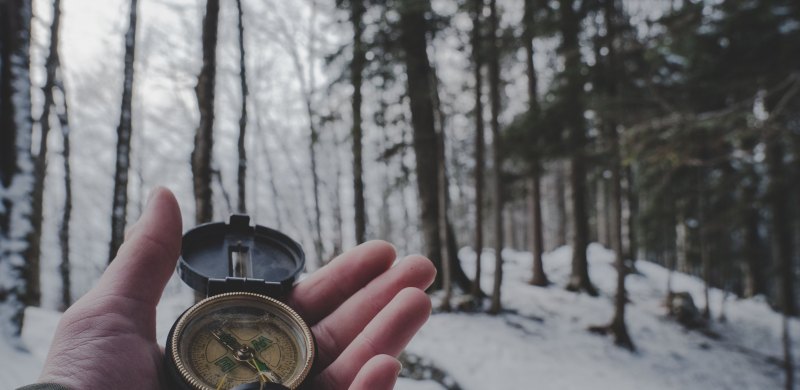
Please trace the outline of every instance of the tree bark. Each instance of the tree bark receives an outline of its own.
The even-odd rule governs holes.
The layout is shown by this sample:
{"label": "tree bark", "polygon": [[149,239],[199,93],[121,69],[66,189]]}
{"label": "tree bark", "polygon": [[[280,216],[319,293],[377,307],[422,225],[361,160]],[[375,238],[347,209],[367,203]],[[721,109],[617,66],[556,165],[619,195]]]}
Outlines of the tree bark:
{"label": "tree bark", "polygon": [[25,252],[29,244],[27,240],[30,229],[30,216],[33,175],[31,152],[32,119],[31,115],[30,60],[29,55],[32,12],[30,0],[0,1],[0,195],[0,243],[0,274],[5,276],[0,282],[0,328],[9,341],[20,335],[24,313],[24,304],[29,282],[34,278],[24,259]]}
{"label": "tree bark", "polygon": [[580,17],[576,13],[573,7],[574,0],[561,0],[559,9],[561,16],[560,26],[562,37],[561,49],[565,62],[564,76],[565,80],[563,101],[565,114],[565,123],[569,133],[570,145],[572,149],[570,179],[572,195],[574,234],[573,246],[572,269],[567,289],[571,291],[584,291],[590,295],[594,296],[598,294],[590,280],[588,270],[587,250],[589,235],[589,228],[588,224],[585,155],[586,139],[584,117],[584,106],[581,97],[583,90],[583,82],[581,74],[581,59],[578,38],[580,30]]}
{"label": "tree bark", "polygon": [[125,50],[123,91],[121,107],[120,120],[117,130],[116,160],[114,182],[114,189],[111,218],[111,240],[108,260],[109,264],[115,257],[119,248],[124,240],[127,213],[128,187],[128,177],[130,166],[130,147],[132,132],[132,102],[134,79],[134,63],[137,16],[137,0],[130,0],[129,27],[125,37]]}
{"label": "tree bark", "polygon": [[364,30],[363,16],[365,12],[364,0],[350,0],[351,10],[351,21],[353,28],[353,58],[350,65],[351,79],[354,88],[352,100],[352,107],[353,123],[351,132],[353,156],[353,166],[355,221],[355,233],[357,243],[366,242],[366,215],[364,193],[363,168],[362,145],[362,89],[363,71],[365,64],[365,49],[362,35]]}
{"label": "tree bark", "polygon": [[[432,96],[433,90],[430,79],[431,69],[427,54],[427,26],[424,14],[430,4],[425,1],[416,1],[408,0],[400,4],[401,44],[404,50],[413,134],[413,143],[415,152],[417,180],[419,196],[420,216],[427,256],[431,259],[438,270],[442,271],[442,260],[440,250],[442,243],[439,235],[438,168],[438,157],[437,136],[435,127]],[[442,287],[441,277],[438,276],[433,288],[437,289]]]}
{"label": "tree bark", "polygon": [[473,0],[473,27],[471,39],[472,43],[472,55],[474,63],[473,71],[475,80],[475,125],[476,129],[475,138],[475,169],[474,173],[475,181],[475,242],[474,246],[476,255],[475,266],[475,274],[471,291],[474,301],[478,304],[482,299],[480,284],[482,270],[481,257],[483,249],[483,229],[484,175],[485,159],[484,154],[485,148],[484,125],[482,97],[482,88],[483,84],[482,71],[483,64],[481,18],[484,7],[484,0]]}
{"label": "tree bark", "polygon": [[47,168],[48,138],[51,127],[50,117],[54,102],[54,93],[56,73],[60,65],[58,50],[60,23],[60,0],[54,0],[53,19],[50,28],[50,41],[48,55],[45,63],[46,77],[45,84],[43,88],[44,101],[42,113],[39,119],[40,129],[39,149],[34,164],[33,207],[31,214],[33,229],[29,235],[30,245],[26,254],[26,258],[34,278],[29,286],[29,292],[25,305],[40,306],[41,292],[39,277],[40,271],[41,239],[42,235],[45,181],[47,174]]}
{"label": "tree bark", "polygon": [[212,192],[211,188],[212,176],[211,162],[212,158],[216,65],[216,52],[218,29],[219,7],[219,0],[207,0],[202,32],[203,62],[200,74],[195,89],[200,115],[200,121],[195,136],[191,160],[193,179],[193,191],[195,199],[195,223],[199,224],[212,221],[213,215]]}
{"label": "tree bark", "polygon": [[556,163],[555,178],[555,185],[556,189],[555,194],[556,197],[555,202],[557,214],[556,223],[556,243],[555,247],[558,247],[566,245],[568,241],[567,236],[568,226],[568,221],[566,199],[566,182],[565,177],[564,161],[559,161]]}
{"label": "tree bark", "polygon": [[627,183],[626,194],[629,213],[628,220],[628,238],[629,242],[628,249],[628,258],[634,261],[638,258],[639,247],[638,238],[639,199],[635,184],[636,183],[632,166],[630,164],[625,167],[626,181]]}
{"label": "tree bark", "polygon": [[489,28],[491,33],[489,49],[489,77],[491,116],[490,122],[493,139],[493,173],[495,177],[493,190],[494,196],[494,202],[495,264],[495,270],[491,304],[489,310],[489,314],[498,314],[501,309],[501,289],[503,274],[503,263],[502,252],[504,240],[503,231],[503,218],[504,198],[503,189],[504,179],[502,173],[503,153],[499,122],[500,108],[500,78],[498,38],[499,19],[497,13],[496,0],[490,0]]}
{"label": "tree bark", "polygon": [[[547,286],[549,281],[544,270],[542,255],[544,251],[544,245],[541,200],[540,169],[541,162],[538,156],[532,156],[529,179],[528,202],[531,225],[530,231],[531,251],[533,255],[532,275],[529,284],[539,286]],[[528,83],[529,112],[536,113],[540,110],[537,92],[537,77],[535,65],[533,59],[534,53],[533,40],[535,36],[534,29],[534,19],[535,7],[534,0],[526,0],[524,14],[524,40],[526,55],[526,67]],[[532,127],[529,131],[531,141],[535,142],[537,138],[536,129]]]}
{"label": "tree bark", "polygon": [[238,212],[247,214],[246,191],[246,175],[247,167],[246,144],[246,129],[248,120],[247,105],[247,100],[249,92],[248,88],[246,72],[246,58],[244,36],[243,13],[242,4],[241,0],[236,0],[238,21],[238,30],[240,61],[240,85],[242,96],[242,102],[239,123],[238,150],[238,160],[237,181],[238,185],[237,200]]}
{"label": "tree bark", "polygon": [[62,282],[62,298],[61,307],[62,311],[67,309],[72,303],[71,282],[70,249],[70,229],[72,209],[72,190],[70,156],[70,130],[68,118],[68,105],[66,92],[59,75],[57,79],[57,87],[62,95],[63,102],[62,110],[58,114],[62,135],[64,174],[64,186],[65,196],[61,222],[59,230],[59,239],[61,250],[61,262],[59,266],[59,270]]}
{"label": "tree bark", "polygon": [[793,253],[791,219],[786,217],[791,211],[789,178],[784,166],[784,152],[780,132],[776,129],[771,127],[765,130],[766,158],[769,179],[768,192],[768,201],[771,214],[772,248],[773,261],[777,266],[779,285],[779,302],[784,317],[783,322],[783,334],[785,385],[786,390],[793,389],[794,374],[788,318],[797,314],[793,288],[793,281],[794,268],[792,262]]}

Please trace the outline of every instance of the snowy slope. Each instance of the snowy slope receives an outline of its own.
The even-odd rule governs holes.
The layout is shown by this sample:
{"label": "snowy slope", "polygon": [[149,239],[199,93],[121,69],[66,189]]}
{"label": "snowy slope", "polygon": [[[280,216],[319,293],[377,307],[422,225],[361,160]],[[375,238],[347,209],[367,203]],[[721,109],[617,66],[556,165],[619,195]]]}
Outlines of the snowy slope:
{"label": "snowy slope", "polygon": [[[598,298],[568,292],[563,289],[570,271],[571,249],[564,247],[544,256],[544,264],[553,285],[548,288],[533,287],[525,283],[530,276],[532,259],[529,253],[505,251],[503,302],[505,308],[518,313],[497,316],[460,314],[436,314],[409,346],[409,351],[425,356],[454,375],[464,389],[504,388],[509,389],[543,388],[548,389],[769,389],[782,387],[782,373],[778,364],[781,355],[780,336],[780,317],[760,300],[728,300],[725,307],[728,323],[712,325],[713,331],[721,335],[719,341],[685,329],[665,317],[661,303],[665,294],[668,272],[656,264],[639,261],[637,267],[641,274],[630,276],[627,281],[631,303],[627,312],[629,331],[639,351],[634,354],[613,346],[611,337],[601,337],[586,332],[588,326],[605,324],[611,319],[616,273],[613,267],[613,253],[596,244],[589,247],[591,278],[602,293]],[[702,281],[684,274],[674,274],[673,283],[675,291],[689,291],[698,305],[703,306]],[[483,269],[490,272],[482,280],[484,289],[490,290],[494,258],[491,250],[483,254]],[[711,290],[712,313],[717,316],[722,300],[722,292]],[[474,268],[474,253],[465,249],[461,254],[467,270]],[[797,334],[800,326],[794,321],[792,330]]]}
{"label": "snowy slope", "polygon": [[[761,299],[739,300],[729,298],[724,307],[729,322],[713,324],[712,330],[721,336],[717,339],[684,329],[664,316],[661,301],[665,293],[668,272],[655,264],[640,261],[636,265],[641,274],[628,277],[631,303],[628,307],[628,326],[639,352],[633,354],[613,346],[611,338],[588,334],[586,327],[607,322],[612,316],[612,303],[616,274],[612,265],[613,253],[593,244],[589,250],[591,277],[602,293],[597,299],[563,290],[569,272],[571,250],[565,246],[545,256],[545,268],[553,284],[548,288],[528,286],[525,282],[530,276],[531,254],[505,250],[503,304],[507,312],[495,317],[482,314],[435,314],[409,346],[409,352],[425,357],[450,373],[464,389],[643,389],[776,389],[782,387],[780,332],[780,318]],[[59,314],[39,309],[29,309],[21,343],[31,352],[16,349],[0,339],[0,388],[10,388],[35,381]],[[191,294],[174,279],[165,291],[166,297],[159,306],[158,333],[162,341],[175,318],[191,301]],[[674,290],[690,292],[699,306],[703,306],[702,281],[686,275],[674,274]],[[403,390],[438,390],[442,387],[431,381],[419,382],[404,378],[396,388]],[[483,288],[490,290],[494,258],[490,250],[483,254]],[[711,290],[712,313],[718,316],[723,293]],[[468,273],[474,266],[474,253],[466,249],[460,253]],[[792,327],[794,334],[800,333],[800,324],[793,320]]]}

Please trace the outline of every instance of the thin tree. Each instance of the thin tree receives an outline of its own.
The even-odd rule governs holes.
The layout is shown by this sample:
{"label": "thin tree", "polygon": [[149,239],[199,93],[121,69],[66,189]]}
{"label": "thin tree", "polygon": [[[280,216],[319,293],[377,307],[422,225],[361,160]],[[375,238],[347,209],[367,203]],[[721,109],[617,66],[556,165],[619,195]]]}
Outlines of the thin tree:
{"label": "thin tree", "polygon": [[768,195],[769,208],[772,215],[771,221],[772,237],[772,254],[779,273],[778,278],[780,282],[779,301],[783,316],[782,323],[782,337],[784,353],[785,388],[789,390],[794,389],[794,372],[789,324],[788,318],[797,314],[794,296],[793,279],[794,270],[792,263],[793,249],[791,220],[785,217],[786,213],[791,209],[788,176],[784,166],[784,151],[780,133],[773,125],[768,125],[764,131],[764,135],[766,147],[766,160],[769,180]]}
{"label": "thin tree", "polygon": [[126,223],[128,192],[128,177],[130,166],[130,148],[132,132],[132,102],[134,79],[134,61],[136,34],[137,12],[137,0],[130,0],[129,27],[125,36],[124,79],[120,118],[117,134],[116,159],[114,181],[114,189],[111,218],[111,240],[108,260],[109,264],[114,258],[124,239]]}
{"label": "thin tree", "polygon": [[481,257],[483,249],[483,204],[485,157],[485,144],[482,93],[483,80],[482,73],[483,61],[482,44],[483,36],[481,22],[484,5],[484,0],[473,0],[473,27],[471,36],[472,44],[473,70],[475,81],[475,126],[476,130],[475,139],[475,245],[476,258],[475,263],[475,275],[471,292],[475,302],[479,303],[483,298],[480,287],[481,271]]}
{"label": "thin tree", "polygon": [[0,281],[0,327],[8,340],[15,340],[21,331],[24,313],[24,300],[29,281],[33,277],[24,259],[30,225],[30,216],[33,175],[31,152],[32,119],[31,114],[30,61],[29,54],[32,11],[30,0],[0,1],[0,195],[0,244],[0,274],[5,275]]}
{"label": "thin tree", "polygon": [[560,49],[564,59],[564,69],[563,73],[564,81],[562,100],[564,116],[564,123],[568,132],[569,144],[571,148],[570,181],[572,193],[572,204],[574,231],[572,269],[567,289],[571,291],[584,291],[593,296],[597,295],[597,291],[589,279],[587,252],[589,234],[587,206],[586,169],[585,154],[586,140],[584,114],[584,107],[582,99],[583,87],[583,78],[581,74],[582,63],[579,42],[579,36],[581,25],[581,16],[574,8],[574,0],[560,0],[560,26],[562,41]]}
{"label": "thin tree", "polygon": [[498,29],[499,25],[496,0],[491,0],[489,4],[490,12],[488,19],[490,32],[488,61],[491,115],[490,122],[493,140],[493,163],[494,185],[493,191],[494,199],[494,207],[493,212],[494,216],[495,250],[495,267],[493,289],[489,314],[498,314],[501,309],[501,287],[503,275],[502,269],[503,261],[502,255],[503,243],[503,211],[504,203],[503,189],[504,179],[502,175],[503,152],[499,121],[500,109],[500,77]]}
{"label": "thin tree", "polygon": [[59,229],[59,239],[61,251],[61,262],[59,266],[59,270],[62,282],[62,298],[61,309],[64,310],[72,304],[71,281],[70,250],[70,229],[72,210],[72,189],[70,155],[70,129],[68,117],[69,113],[67,97],[63,83],[59,73],[56,80],[56,87],[62,95],[62,108],[57,114],[59,119],[62,136],[62,155],[64,167],[64,202],[61,221]]}
{"label": "thin tree", "polygon": [[241,110],[239,122],[238,149],[238,159],[237,182],[238,186],[237,199],[238,212],[247,213],[246,196],[246,173],[247,167],[246,144],[246,129],[248,120],[247,109],[248,88],[246,72],[246,61],[242,4],[241,0],[236,0],[238,21],[238,33],[240,60],[240,84],[242,96]]}
{"label": "thin tree", "polygon": [[28,239],[30,243],[26,256],[27,261],[34,277],[31,282],[26,300],[26,305],[38,306],[40,303],[41,291],[39,278],[40,270],[41,241],[43,221],[43,212],[44,204],[43,197],[47,172],[48,137],[51,127],[50,117],[54,102],[54,93],[56,74],[59,67],[59,58],[58,49],[60,17],[60,0],[55,0],[53,5],[54,9],[50,30],[50,41],[48,54],[45,63],[45,84],[42,89],[44,97],[42,113],[38,120],[40,126],[38,155],[34,159],[33,208],[31,214],[31,219],[33,226]]}
{"label": "thin tree", "polygon": [[[614,304],[614,314],[610,324],[604,330],[614,335],[615,344],[633,351],[635,347],[629,334],[625,320],[625,313],[627,298],[625,279],[628,269],[625,263],[625,252],[623,244],[623,235],[622,200],[623,196],[621,183],[623,175],[618,127],[616,119],[611,114],[605,113],[603,119],[604,134],[607,140],[611,176],[609,184],[610,222],[610,235],[612,249],[615,253],[615,264],[617,271],[617,289]],[[603,4],[603,14],[605,22],[606,32],[602,44],[608,51],[605,57],[604,72],[602,76],[605,80],[602,93],[609,101],[614,102],[618,100],[618,78],[622,74],[619,62],[618,51],[619,28],[622,22],[621,10],[615,0],[605,0]]]}
{"label": "thin tree", "polygon": [[355,225],[356,243],[363,243],[366,239],[366,217],[364,193],[363,168],[362,145],[362,90],[363,72],[366,60],[365,55],[365,44],[363,40],[364,25],[363,18],[366,9],[363,0],[350,0],[351,12],[350,16],[353,29],[353,57],[350,64],[350,74],[353,87],[352,106],[353,123],[351,133],[352,140],[355,219]]}
{"label": "thin tree", "polygon": [[219,7],[219,0],[206,0],[206,13],[203,21],[202,34],[202,43],[203,61],[201,70],[195,90],[200,114],[200,121],[195,135],[194,146],[191,156],[191,162],[193,178],[193,188],[195,200],[195,222],[198,224],[211,221],[213,217],[212,190],[212,170],[211,163],[212,159],[215,85],[216,67],[216,52],[218,29]]}
{"label": "thin tree", "polygon": [[[532,274],[529,284],[539,286],[547,286],[549,282],[544,270],[542,256],[544,248],[541,200],[540,166],[541,162],[538,156],[532,156],[530,171],[528,197],[531,226],[530,230],[533,259]],[[535,36],[534,29],[535,0],[526,0],[523,20],[524,36],[523,40],[526,54],[526,68],[528,81],[527,85],[528,89],[529,112],[534,115],[540,111],[537,93],[537,75],[533,58],[534,54],[533,40]],[[537,136],[535,127],[531,126],[530,131],[530,140],[535,141]]]}

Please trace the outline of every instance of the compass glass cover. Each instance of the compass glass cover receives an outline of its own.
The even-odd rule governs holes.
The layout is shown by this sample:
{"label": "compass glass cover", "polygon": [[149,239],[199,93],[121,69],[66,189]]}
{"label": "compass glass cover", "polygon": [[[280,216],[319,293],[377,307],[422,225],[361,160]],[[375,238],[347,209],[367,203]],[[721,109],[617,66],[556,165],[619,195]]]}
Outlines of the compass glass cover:
{"label": "compass glass cover", "polygon": [[176,361],[183,376],[197,388],[228,389],[244,383],[261,382],[278,382],[290,388],[296,388],[308,373],[313,355],[313,342],[307,327],[298,316],[285,305],[270,298],[248,293],[234,293],[221,295],[200,303],[187,313],[180,322],[173,337],[173,354],[178,353]]}

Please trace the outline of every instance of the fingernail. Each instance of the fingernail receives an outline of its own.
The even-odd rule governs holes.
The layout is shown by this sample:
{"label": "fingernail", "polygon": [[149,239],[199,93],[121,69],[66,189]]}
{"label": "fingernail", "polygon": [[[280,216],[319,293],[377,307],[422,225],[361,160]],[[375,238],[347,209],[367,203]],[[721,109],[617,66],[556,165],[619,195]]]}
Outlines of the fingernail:
{"label": "fingernail", "polygon": [[403,369],[403,364],[398,359],[399,366],[398,373],[397,371],[397,375],[398,377],[401,373]]}

